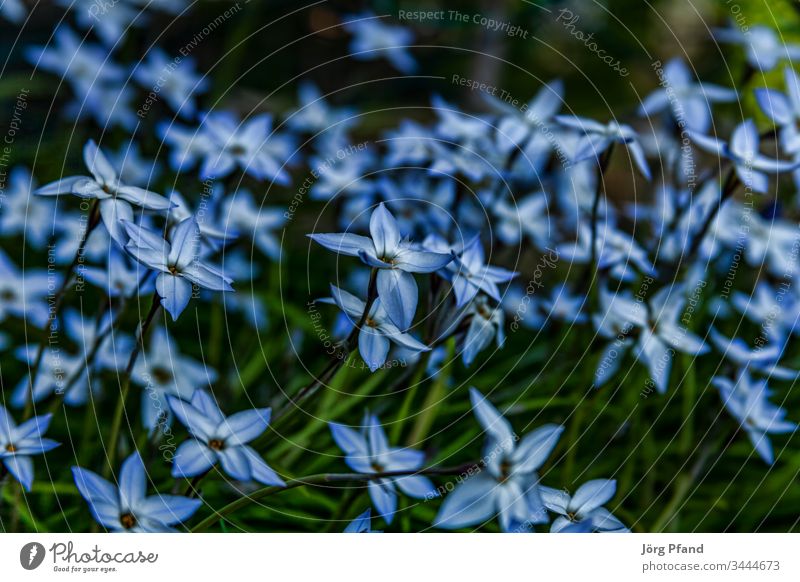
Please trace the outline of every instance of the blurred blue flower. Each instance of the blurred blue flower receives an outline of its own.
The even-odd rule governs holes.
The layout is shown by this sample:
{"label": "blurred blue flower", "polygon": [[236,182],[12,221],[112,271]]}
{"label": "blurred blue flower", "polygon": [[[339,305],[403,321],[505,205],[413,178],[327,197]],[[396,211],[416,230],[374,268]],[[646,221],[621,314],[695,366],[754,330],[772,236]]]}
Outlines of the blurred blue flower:
{"label": "blurred blue flower", "polygon": [[[187,119],[193,117],[196,111],[195,95],[206,92],[209,87],[209,79],[203,75],[195,72],[196,64],[193,58],[182,56],[171,58],[162,50],[156,48],[148,51],[146,60],[137,63],[132,74],[134,79],[148,92],[155,92],[158,96],[162,96],[170,108],[181,116]],[[97,0],[87,0],[93,3]]]}
{"label": "blurred blue flower", "polygon": [[554,119],[563,126],[581,132],[582,136],[574,155],[573,162],[577,163],[589,159],[597,159],[614,143],[625,145],[634,163],[645,178],[651,180],[651,175],[644,151],[639,141],[638,135],[630,126],[619,123],[613,120],[604,125],[597,121],[588,118],[570,115],[558,115]]}
{"label": "blurred blue flower", "polygon": [[726,29],[716,29],[713,34],[717,40],[724,43],[737,44],[745,47],[747,63],[758,71],[766,72],[775,68],[780,61],[785,60],[793,61],[800,58],[800,45],[783,43],[774,29],[761,25],[754,25],[744,30],[737,26]]}
{"label": "blurred blue flower", "polygon": [[750,439],[758,454],[767,464],[774,463],[774,455],[769,435],[792,433],[798,429],[798,425],[785,419],[787,411],[781,407],[771,403],[768,399],[772,392],[767,387],[767,380],[754,380],[746,368],[740,372],[735,383],[726,377],[715,377],[711,382],[717,387],[726,408],[737,420]]}
{"label": "blurred blue flower", "polygon": [[407,74],[416,71],[417,63],[407,51],[413,40],[413,33],[405,27],[392,25],[381,22],[380,17],[370,13],[363,14],[351,16],[349,20],[343,23],[343,28],[353,36],[349,49],[353,58],[361,60],[375,60],[381,58],[385,58],[399,71]]}
{"label": "blurred blue flower", "polygon": [[708,83],[695,82],[688,67],[682,58],[674,58],[664,65],[662,86],[644,99],[639,108],[639,114],[643,116],[651,116],[668,108],[679,125],[700,133],[707,132],[712,123],[711,103],[728,103],[737,100],[737,94],[735,90]]}
{"label": "blurred blue flower", "polygon": [[758,152],[760,139],[756,125],[753,120],[749,119],[736,126],[729,142],[725,142],[716,138],[689,131],[688,135],[697,146],[708,152],[730,160],[733,164],[737,175],[745,187],[759,193],[767,193],[769,185],[767,173],[776,174],[793,170],[800,166],[800,161],[790,162],[767,157]]}
{"label": "blurred blue flower", "polygon": [[217,380],[217,371],[183,354],[174,340],[162,326],[154,329],[148,339],[148,349],[136,362],[132,372],[132,381],[144,388],[141,404],[143,426],[152,432],[159,424],[168,425],[171,419],[167,396],[174,396],[189,401],[200,386],[208,386]]}

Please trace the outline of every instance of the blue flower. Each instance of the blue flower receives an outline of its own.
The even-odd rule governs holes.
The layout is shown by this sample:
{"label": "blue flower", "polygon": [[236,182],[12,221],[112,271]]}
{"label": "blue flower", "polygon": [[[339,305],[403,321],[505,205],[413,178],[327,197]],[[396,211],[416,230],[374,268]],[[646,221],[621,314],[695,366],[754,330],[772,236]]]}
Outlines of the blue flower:
{"label": "blue flower", "polygon": [[[519,274],[500,267],[486,265],[484,251],[480,239],[476,237],[470,241],[463,251],[446,270],[441,271],[442,275],[449,279],[452,285],[458,307],[462,307],[474,299],[480,290],[493,299],[498,302],[502,299],[498,284],[509,282]],[[426,245],[438,245],[433,248],[442,248],[430,236],[426,241]]]}
{"label": "blue flower", "polygon": [[703,133],[709,129],[712,120],[710,107],[710,103],[728,103],[736,100],[738,94],[735,90],[711,84],[695,82],[688,67],[682,59],[674,58],[667,63],[663,69],[664,79],[663,86],[652,93],[643,100],[639,109],[639,114],[643,116],[650,116],[669,108],[676,122],[680,125],[684,125],[691,130]]}
{"label": "blue flower", "polygon": [[[627,282],[635,280],[639,273],[653,275],[655,272],[647,253],[633,237],[611,225],[605,224],[596,231],[595,246],[595,259],[599,270],[606,271],[616,279]],[[588,220],[583,220],[578,224],[576,241],[559,244],[556,249],[563,262],[588,263],[592,257],[592,231]]]}
{"label": "blue flower", "polygon": [[785,419],[786,410],[772,403],[768,399],[772,392],[767,387],[767,380],[754,380],[747,369],[742,369],[735,383],[727,378],[721,377],[716,377],[711,381],[718,389],[726,409],[739,421],[741,427],[747,434],[760,457],[768,464],[774,463],[774,455],[769,437],[770,434],[784,434],[791,433],[798,429],[798,425]]}
{"label": "blue flower", "polygon": [[663,288],[645,305],[628,295],[601,290],[601,313],[593,316],[599,335],[612,340],[600,360],[594,382],[598,387],[609,380],[618,367],[623,348],[631,344],[637,335],[636,357],[647,366],[657,392],[666,393],[672,361],[675,351],[697,356],[706,353],[711,349],[702,339],[679,324],[686,301],[685,286],[680,284]]}
{"label": "blue flower", "polygon": [[56,47],[29,47],[25,52],[28,61],[36,66],[59,75],[71,84],[75,93],[81,100],[85,96],[91,97],[92,93],[105,87],[110,83],[118,83],[124,80],[126,75],[122,68],[111,60],[107,50],[98,45],[86,42],[68,27],[62,26],[53,33]]}
{"label": "blue flower", "polygon": [[370,507],[351,522],[343,531],[343,533],[383,533],[376,530],[372,530],[371,525],[371,509]]}
{"label": "blue flower", "polygon": [[284,136],[276,134],[272,129],[272,117],[268,114],[260,114],[242,122],[231,112],[217,111],[205,114],[199,129],[192,130],[171,124],[163,124],[158,127],[162,138],[173,147],[171,163],[175,171],[186,171],[198,160],[203,159],[200,171],[201,179],[219,179],[228,176],[238,167],[258,180],[270,180],[286,186],[289,182],[289,176],[283,165],[292,149]]}
{"label": "blue flower", "polygon": [[191,477],[205,473],[218,463],[229,476],[240,481],[255,481],[272,486],[284,486],[284,482],[247,443],[258,437],[267,429],[271,413],[270,409],[254,409],[241,412],[225,417],[212,397],[203,390],[197,389],[189,402],[169,396],[169,405],[176,417],[189,431],[193,438],[184,442],[178,447],[173,462],[172,474],[176,477]]}
{"label": "blue flower", "polygon": [[360,431],[333,422],[329,423],[335,443],[346,453],[345,461],[354,471],[364,474],[395,472],[407,472],[411,474],[397,477],[387,477],[371,480],[368,485],[369,495],[379,516],[383,517],[387,524],[391,523],[397,508],[397,489],[413,498],[428,498],[437,495],[434,485],[428,478],[413,473],[424,467],[425,453],[408,448],[390,446],[383,428],[375,415],[366,414]]}
{"label": "blue flower", "polygon": [[158,426],[168,426],[171,420],[170,410],[166,396],[175,396],[189,401],[198,387],[211,384],[217,380],[217,372],[203,363],[182,354],[175,342],[162,326],[154,329],[148,339],[148,350],[142,357],[138,358],[132,372],[132,381],[146,389],[142,393],[142,422],[144,427],[151,431]]}
{"label": "blue flower", "polygon": [[0,6],[0,13],[9,21],[19,24],[24,20],[27,14],[27,11],[22,0],[5,0]]}
{"label": "blue flower", "polygon": [[[358,335],[359,352],[370,370],[374,372],[386,362],[391,342],[414,353],[431,350],[429,346],[423,344],[410,335],[401,331],[389,318],[380,298],[374,301]],[[349,319],[352,325],[356,325],[361,321],[366,304],[358,298],[347,292],[331,285],[332,298],[318,300],[327,303],[334,303],[342,310]]]}
{"label": "blue flower", "polygon": [[126,221],[123,224],[130,238],[125,248],[140,262],[158,272],[155,282],[156,291],[161,299],[161,303],[175,321],[183,311],[192,297],[192,284],[215,291],[232,291],[231,280],[216,268],[205,263],[200,256],[200,231],[195,217],[190,217],[175,226],[171,234],[171,242],[166,241],[160,234]]}
{"label": "blue flower", "polygon": [[276,231],[286,225],[287,219],[283,211],[277,208],[264,207],[256,204],[251,193],[244,189],[239,189],[224,199],[221,218],[224,222],[226,229],[231,229],[239,235],[249,237],[259,250],[271,259],[276,260],[280,259],[280,244]]}
{"label": "blue flower", "polygon": [[733,163],[737,175],[746,188],[759,193],[767,193],[769,185],[767,173],[776,174],[793,170],[800,165],[800,161],[790,162],[766,157],[758,151],[760,139],[756,125],[753,120],[749,119],[736,126],[729,142],[725,142],[716,138],[689,131],[688,135],[697,146],[706,151],[728,159]]}
{"label": "blue flower", "polygon": [[162,495],[146,496],[148,478],[141,456],[137,450],[123,462],[117,482],[117,487],[93,472],[76,466],[72,467],[73,476],[78,489],[89,505],[92,515],[97,522],[112,532],[150,533],[161,533],[178,531],[171,527],[190,518],[202,504],[201,500],[172,495]]}
{"label": "blue flower", "polygon": [[56,206],[52,201],[31,196],[31,192],[35,189],[35,182],[26,167],[18,166],[11,170],[8,179],[8,186],[4,192],[2,211],[0,215],[0,231],[5,236],[10,236],[14,234],[23,234],[26,243],[37,249],[41,249],[53,234],[57,226],[56,215]]}
{"label": "blue flower", "polygon": [[59,446],[57,442],[43,437],[51,421],[52,414],[36,416],[17,426],[7,409],[0,404],[0,458],[5,468],[27,491],[31,490],[34,476],[31,456],[45,453]]}
{"label": "blue flower", "polygon": [[387,59],[395,68],[404,73],[412,73],[417,67],[417,63],[406,50],[413,40],[413,33],[405,27],[388,25],[380,21],[378,16],[369,13],[354,16],[348,21],[343,23],[343,27],[354,36],[350,45],[350,52],[353,58],[361,60],[374,60],[382,57]]}
{"label": "blue flower", "polygon": [[10,316],[32,322],[36,327],[42,327],[47,322],[49,314],[48,306],[45,299],[52,286],[58,285],[60,281],[60,276],[50,274],[45,270],[29,269],[22,273],[0,249],[0,323]]}
{"label": "blue flower", "polygon": [[755,94],[760,107],[764,113],[774,121],[780,128],[780,139],[781,147],[788,153],[796,155],[800,153],[800,133],[796,124],[800,118],[800,79],[791,67],[786,67],[784,74],[786,89],[786,94],[767,88],[756,89]]}
{"label": "blue flower", "polygon": [[379,270],[377,277],[377,290],[383,306],[392,322],[404,331],[410,327],[416,311],[418,296],[418,288],[412,273],[430,273],[441,269],[453,260],[452,254],[432,252],[402,238],[397,222],[382,202],[373,212],[370,221],[371,238],[350,233],[330,234],[314,234],[308,235],[311,239],[325,247],[338,253],[350,256],[359,256],[364,263]]}
{"label": "blue flower", "polygon": [[605,479],[597,479],[585,483],[576,490],[571,497],[567,492],[547,487],[541,487],[540,492],[542,500],[546,508],[560,516],[553,523],[550,531],[554,533],[610,532],[621,533],[630,531],[606,509],[602,506],[612,498],[616,491],[616,481]]}
{"label": "blue flower", "polygon": [[133,221],[133,205],[147,210],[166,211],[171,207],[169,200],[158,194],[135,186],[124,185],[119,179],[117,172],[93,140],[89,140],[84,147],[83,154],[85,164],[92,174],[92,177],[78,176],[64,178],[37,189],[34,194],[44,196],[58,196],[64,194],[72,194],[81,198],[99,200],[100,215],[111,237],[123,247],[126,241],[125,230],[122,225],[122,221]]}
{"label": "blue flower", "polygon": [[106,267],[98,267],[88,266],[84,268],[83,275],[86,281],[102,290],[109,298],[130,298],[136,295],[143,296],[152,292],[152,284],[142,280],[144,274],[151,272],[140,264],[129,259],[127,255],[115,247],[111,247],[108,251],[108,261]]}
{"label": "blue flower", "polygon": [[560,80],[554,80],[540,89],[536,96],[526,104],[517,107],[488,93],[484,93],[489,104],[501,114],[497,127],[501,149],[507,153],[521,147],[525,152],[525,157],[529,159],[535,169],[540,167],[557,144],[551,128],[555,116],[562,107],[564,98],[564,83]]}
{"label": "blue flower", "polygon": [[556,121],[565,127],[579,131],[583,134],[575,152],[573,162],[577,163],[592,158],[596,159],[613,144],[617,143],[625,145],[639,171],[650,181],[651,175],[644,151],[639,141],[638,135],[630,126],[619,123],[613,120],[605,125],[589,118],[569,115],[560,115],[555,117]]}
{"label": "blue flower", "polygon": [[738,27],[733,27],[729,29],[718,29],[714,31],[715,38],[721,42],[741,45],[745,48],[747,61],[749,65],[760,71],[765,72],[772,70],[781,60],[788,60],[792,61],[800,59],[800,45],[794,44],[783,44],[776,31],[766,26],[759,25],[748,27],[746,31]]}
{"label": "blue flower", "polygon": [[159,49],[149,50],[146,60],[138,63],[133,71],[132,75],[146,91],[153,91],[157,89],[159,96],[163,96],[170,108],[184,118],[191,118],[196,112],[195,95],[207,91],[209,86],[209,79],[195,72],[195,61],[190,57],[171,58],[163,51]]}
{"label": "blue flower", "polygon": [[539,492],[540,488],[537,471],[544,463],[559,440],[564,427],[556,425],[545,425],[523,437],[519,442],[508,421],[475,389],[470,388],[470,397],[475,415],[487,434],[487,440],[484,450],[484,468],[461,483],[445,499],[434,522],[435,526],[446,529],[457,529],[485,522],[498,514],[502,531],[527,530],[534,524],[547,522],[548,518]]}
{"label": "blue flower", "polygon": [[300,105],[286,120],[286,125],[296,131],[308,133],[315,136],[335,128],[334,131],[342,131],[355,124],[357,120],[355,109],[344,108],[338,109],[330,106],[325,100],[317,86],[307,80],[299,83],[298,94]]}
{"label": "blue flower", "polygon": [[468,307],[465,316],[469,318],[469,326],[463,342],[463,361],[466,366],[470,366],[474,361],[477,355],[487,347],[492,340],[496,341],[498,349],[502,347],[505,340],[504,327],[505,316],[501,308],[490,307],[487,297],[480,295]]}
{"label": "blue flower", "polygon": [[[81,372],[79,379],[74,384],[64,395],[64,402],[71,406],[79,406],[85,404],[89,393],[89,376],[85,369],[83,356],[69,354],[57,346],[44,348],[35,381],[31,389],[31,378],[26,374],[17,384],[12,394],[11,402],[14,407],[23,407],[33,395],[33,402],[38,402],[54,393],[59,394],[66,390],[65,382],[74,375]],[[30,343],[15,349],[15,355],[20,360],[26,362],[29,366],[33,366],[37,359],[38,348],[36,344]]]}
{"label": "blue flower", "polygon": [[734,364],[739,370],[744,369],[772,378],[783,380],[794,380],[800,375],[797,371],[777,364],[784,352],[779,336],[775,335],[768,337],[770,341],[766,343],[763,342],[751,349],[742,338],[728,338],[711,326],[708,333],[710,341],[723,356]]}

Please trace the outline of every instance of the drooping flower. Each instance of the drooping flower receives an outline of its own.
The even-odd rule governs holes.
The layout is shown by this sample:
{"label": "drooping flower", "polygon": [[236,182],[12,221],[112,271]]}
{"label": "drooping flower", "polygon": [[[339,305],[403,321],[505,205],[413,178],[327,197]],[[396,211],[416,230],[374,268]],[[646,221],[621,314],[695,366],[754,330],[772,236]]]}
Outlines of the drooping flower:
{"label": "drooping flower", "polygon": [[205,473],[218,463],[229,476],[240,481],[256,481],[271,486],[284,486],[284,482],[264,461],[261,457],[248,443],[259,436],[267,429],[271,413],[270,408],[246,410],[226,417],[221,411],[214,399],[206,391],[197,389],[189,402],[168,395],[170,407],[178,420],[187,428],[193,438],[184,442],[178,447],[173,460],[172,474],[176,477],[192,477]]}
{"label": "drooping flower", "polygon": [[200,230],[195,217],[190,217],[179,223],[173,230],[169,242],[158,233],[127,221],[122,222],[130,239],[125,247],[139,262],[158,272],[155,282],[156,291],[161,299],[161,303],[175,321],[183,311],[192,297],[192,284],[215,291],[232,292],[232,280],[225,276],[221,271],[205,262],[201,257]]}
{"label": "drooping flower", "polygon": [[760,457],[768,464],[774,463],[774,455],[769,435],[774,434],[788,434],[797,430],[798,425],[785,419],[787,411],[767,400],[772,392],[767,386],[767,379],[754,380],[746,368],[740,372],[735,382],[725,377],[715,377],[712,381],[719,391],[726,409],[734,416],[748,436]]}
{"label": "drooping flower", "polygon": [[427,477],[414,473],[423,468],[425,456],[423,452],[408,448],[390,446],[383,428],[375,415],[366,414],[362,423],[361,432],[332,421],[329,425],[335,442],[346,454],[345,461],[354,471],[364,474],[395,472],[408,472],[408,475],[379,478],[369,481],[368,488],[370,497],[377,512],[387,523],[391,523],[397,508],[397,489],[413,498],[429,498],[437,494],[433,484]]}
{"label": "drooping flower", "polygon": [[[359,330],[358,338],[359,352],[370,370],[374,372],[386,362],[391,342],[414,353],[427,351],[431,349],[407,333],[402,332],[389,318],[379,297],[373,303],[363,325]],[[336,304],[349,319],[352,325],[358,325],[362,318],[366,306],[365,302],[345,291],[331,285],[332,298],[318,300],[323,302]]]}
{"label": "drooping flower", "polygon": [[343,533],[381,533],[380,531],[372,530],[371,523],[371,508],[368,508],[352,521],[343,531]]}
{"label": "drooping flower", "polygon": [[[457,306],[462,307],[474,299],[478,292],[482,291],[497,302],[501,301],[501,295],[498,285],[511,280],[519,274],[500,267],[486,265],[484,250],[480,240],[476,236],[446,269],[439,272],[450,280],[455,295]],[[426,241],[426,245],[432,243],[430,239]]]}
{"label": "drooping flower", "polygon": [[485,467],[458,485],[445,499],[434,522],[434,526],[446,529],[457,529],[482,523],[498,514],[502,531],[523,531],[538,523],[546,523],[548,519],[540,494],[539,478],[537,472],[555,447],[563,430],[561,425],[545,425],[528,434],[518,442],[509,422],[476,389],[470,388],[470,397],[476,418],[487,434],[483,458]]}
{"label": "drooping flower", "polygon": [[31,490],[34,477],[32,456],[45,453],[59,446],[58,442],[43,437],[49,426],[53,414],[37,416],[17,425],[6,408],[0,405],[0,458],[5,468],[27,491]]}
{"label": "drooping flower", "polygon": [[128,457],[123,463],[115,486],[92,471],[77,466],[71,467],[77,488],[89,505],[93,517],[101,525],[112,532],[151,533],[177,532],[174,526],[189,519],[202,504],[202,500],[173,495],[158,494],[151,496],[146,496],[148,476],[138,450]]}
{"label": "drooping flower", "polygon": [[441,269],[454,259],[451,254],[428,251],[420,246],[402,238],[397,222],[382,202],[373,212],[370,221],[370,230],[371,238],[350,233],[328,234],[309,234],[309,238],[329,249],[340,254],[360,257],[363,262],[372,267],[379,269],[377,276],[377,285],[378,295],[387,314],[393,323],[402,331],[410,327],[415,314],[418,300],[418,287],[412,273],[431,273]]}

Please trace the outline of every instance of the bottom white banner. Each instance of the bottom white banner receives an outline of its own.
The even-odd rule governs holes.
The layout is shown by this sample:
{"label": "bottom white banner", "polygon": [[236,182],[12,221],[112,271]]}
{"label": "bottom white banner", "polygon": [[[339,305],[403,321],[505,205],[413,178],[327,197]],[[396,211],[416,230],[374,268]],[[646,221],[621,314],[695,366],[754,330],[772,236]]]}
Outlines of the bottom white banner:
{"label": "bottom white banner", "polygon": [[345,581],[367,578],[379,580],[426,582],[435,578],[484,581],[518,577],[541,580],[550,575],[575,581],[580,576],[621,580],[800,580],[800,537],[790,534],[611,534],[607,535],[437,534],[207,534],[193,535],[45,534],[40,535],[0,534],[0,580],[47,580],[51,579],[164,580],[169,576],[198,576],[198,581],[222,577],[228,581],[259,579]]}

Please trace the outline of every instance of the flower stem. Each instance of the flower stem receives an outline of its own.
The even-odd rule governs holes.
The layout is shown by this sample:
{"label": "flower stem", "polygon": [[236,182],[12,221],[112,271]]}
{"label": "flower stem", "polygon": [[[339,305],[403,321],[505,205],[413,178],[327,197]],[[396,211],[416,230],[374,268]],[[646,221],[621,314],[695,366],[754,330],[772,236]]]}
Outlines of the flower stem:
{"label": "flower stem", "polygon": [[109,439],[109,443],[107,456],[108,462],[104,473],[107,478],[113,471],[123,416],[125,412],[125,406],[130,388],[132,371],[143,346],[145,336],[161,305],[159,295],[154,292],[150,310],[140,324],[136,343],[127,364],[120,392],[120,396],[113,416]]}
{"label": "flower stem", "polygon": [[[328,382],[331,378],[345,362],[347,358],[339,354],[336,358],[332,360],[320,374],[313,377],[310,383],[303,387],[294,398],[290,399],[288,403],[274,416],[273,421],[290,415],[292,411],[298,410],[300,403],[311,395],[320,386]],[[366,302],[361,318],[348,337],[345,343],[345,351],[348,355],[356,345],[359,332],[367,320],[371,308],[377,298],[377,277],[378,269],[373,268],[371,271]]]}
{"label": "flower stem", "polygon": [[385,478],[399,477],[411,475],[458,475],[466,472],[479,464],[473,462],[454,467],[434,468],[423,470],[399,471],[368,474],[348,473],[344,474],[330,473],[317,474],[290,480],[286,482],[285,486],[269,486],[258,490],[249,495],[240,498],[215,511],[190,530],[194,533],[205,531],[219,520],[259,500],[281,492],[303,486],[321,486],[338,483],[367,482]]}

